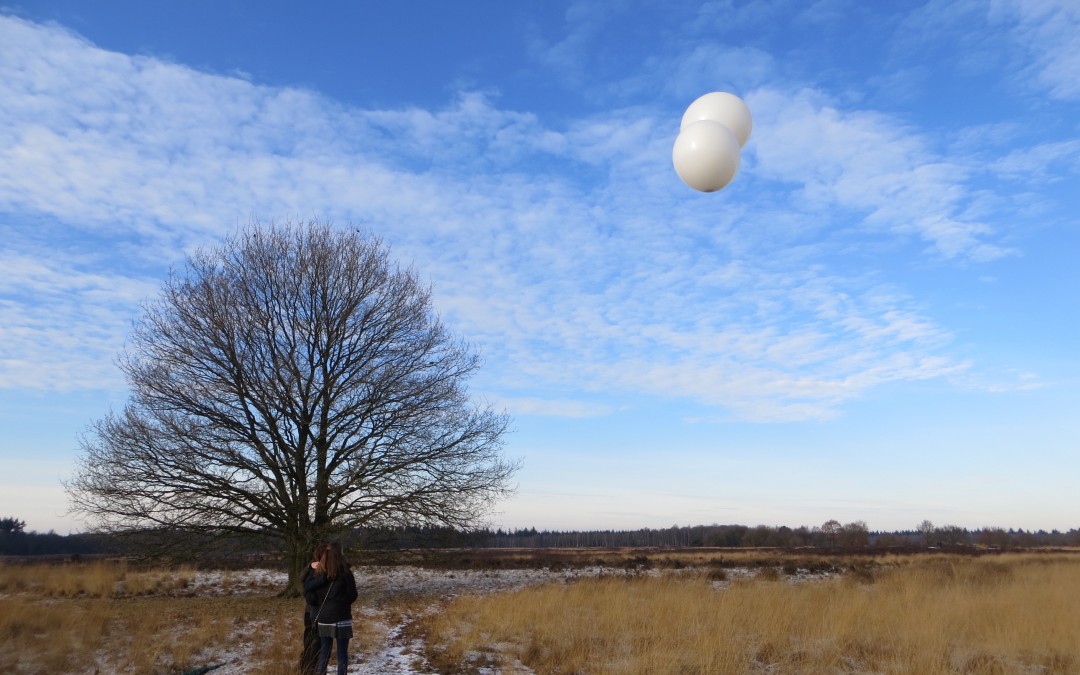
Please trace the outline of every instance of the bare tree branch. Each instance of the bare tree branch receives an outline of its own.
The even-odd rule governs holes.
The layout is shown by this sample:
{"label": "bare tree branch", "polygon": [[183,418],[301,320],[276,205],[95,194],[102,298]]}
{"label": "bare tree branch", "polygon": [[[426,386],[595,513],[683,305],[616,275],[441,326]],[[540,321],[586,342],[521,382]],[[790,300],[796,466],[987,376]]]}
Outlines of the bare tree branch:
{"label": "bare tree branch", "polygon": [[79,468],[67,487],[73,505],[104,530],[159,528],[197,532],[255,533],[279,538],[289,558],[304,563],[311,544],[334,529],[405,524],[475,526],[495,501],[510,493],[509,481],[517,467],[500,456],[508,417],[471,403],[464,383],[479,366],[479,358],[465,343],[452,337],[432,310],[430,292],[413,274],[390,263],[388,250],[376,239],[314,221],[301,225],[251,225],[220,247],[190,256],[184,273],[171,276],[157,300],[146,306],[120,362],[132,392],[125,410],[96,421],[84,438]]}

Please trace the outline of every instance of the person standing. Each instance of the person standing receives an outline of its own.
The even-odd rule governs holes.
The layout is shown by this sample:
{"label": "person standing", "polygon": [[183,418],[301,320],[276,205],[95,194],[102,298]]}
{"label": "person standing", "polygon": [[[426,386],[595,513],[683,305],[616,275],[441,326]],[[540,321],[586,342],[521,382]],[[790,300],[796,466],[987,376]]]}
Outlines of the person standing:
{"label": "person standing", "polygon": [[332,542],[323,549],[319,558],[310,564],[311,573],[303,579],[305,598],[309,605],[317,605],[316,622],[320,644],[319,656],[316,668],[317,675],[326,675],[331,650],[336,639],[337,645],[337,675],[346,675],[348,664],[348,643],[352,636],[352,623],[351,606],[358,596],[355,578],[337,542]]}
{"label": "person standing", "polygon": [[[303,643],[299,669],[300,675],[315,675],[319,656],[320,643],[316,626],[316,618],[319,608],[305,597],[305,607],[303,627]],[[309,563],[302,571],[300,577],[301,589],[308,578],[316,573]],[[322,556],[327,544],[321,543],[315,547],[312,557],[312,562],[318,561]]]}

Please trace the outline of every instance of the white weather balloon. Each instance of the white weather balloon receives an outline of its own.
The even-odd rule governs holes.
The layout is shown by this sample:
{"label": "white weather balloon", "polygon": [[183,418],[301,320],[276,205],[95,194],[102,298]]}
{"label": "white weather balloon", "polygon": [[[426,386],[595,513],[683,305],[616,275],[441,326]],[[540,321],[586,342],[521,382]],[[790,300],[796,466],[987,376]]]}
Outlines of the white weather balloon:
{"label": "white weather balloon", "polygon": [[752,128],[752,118],[749,108],[743,100],[734,94],[723,92],[711,92],[700,97],[690,104],[683,116],[680,129],[684,129],[691,124],[701,120],[711,120],[719,123],[731,130],[737,138],[740,148],[745,145],[750,136]]}
{"label": "white weather balloon", "polygon": [[680,178],[689,186],[702,192],[711,192],[719,190],[726,186],[736,175],[740,162],[740,148],[738,139],[727,127],[718,122],[710,120],[700,120],[689,124],[683,129],[675,140],[672,156],[674,167]]}

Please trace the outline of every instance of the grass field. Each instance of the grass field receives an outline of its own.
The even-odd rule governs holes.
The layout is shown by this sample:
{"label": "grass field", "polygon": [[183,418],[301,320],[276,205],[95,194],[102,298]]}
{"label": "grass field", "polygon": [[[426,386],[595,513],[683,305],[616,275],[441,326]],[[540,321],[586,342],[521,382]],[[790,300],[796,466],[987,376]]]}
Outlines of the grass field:
{"label": "grass field", "polygon": [[130,570],[124,563],[102,562],[87,564],[0,566],[0,634],[6,647],[0,651],[0,673],[92,673],[96,672],[173,673],[212,661],[214,656],[232,651],[239,632],[257,655],[250,672],[280,675],[290,673],[294,656],[291,646],[299,643],[298,622],[286,619],[300,615],[296,599],[280,599],[267,589],[252,595],[202,596],[189,589],[198,573],[189,569]]}
{"label": "grass field", "polygon": [[[451,553],[432,574],[456,577],[457,587],[421,586],[406,569],[404,590],[372,595],[374,567],[357,570],[362,591],[352,672],[380,672],[362,665],[388,639],[387,626],[399,626],[418,653],[414,673],[763,673],[1024,673],[1080,673],[1080,554],[1060,552],[973,556],[953,554],[824,556],[770,552],[637,551],[484,553],[490,572],[476,569],[478,560]],[[139,569],[115,562],[56,565],[0,565],[0,673],[179,673],[201,665],[230,661],[220,672],[284,675],[293,673],[300,641],[302,603],[297,598],[280,598],[281,575],[261,581],[226,571],[207,583],[208,573],[189,569]],[[591,566],[583,577],[532,576],[510,592],[473,582],[511,568],[534,569],[546,558],[549,567]]]}
{"label": "grass field", "polygon": [[571,584],[543,586],[495,596],[460,598],[424,622],[431,658],[448,669],[461,662],[483,663],[511,670],[520,662],[537,673],[660,674],[825,673],[1080,673],[1080,561],[1075,556],[1021,555],[1015,556],[907,558],[902,564],[864,566],[832,579],[796,582],[772,568],[751,578],[730,581],[722,571],[619,579],[594,579]]}

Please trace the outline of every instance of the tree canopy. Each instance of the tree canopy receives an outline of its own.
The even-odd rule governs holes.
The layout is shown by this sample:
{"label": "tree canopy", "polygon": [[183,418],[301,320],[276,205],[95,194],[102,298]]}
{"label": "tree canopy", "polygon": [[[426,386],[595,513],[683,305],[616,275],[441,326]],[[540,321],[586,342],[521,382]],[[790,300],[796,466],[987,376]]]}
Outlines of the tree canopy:
{"label": "tree canopy", "polygon": [[78,470],[66,487],[73,505],[101,530],[181,530],[204,533],[256,534],[280,539],[296,573],[307,562],[312,544],[342,528],[402,525],[474,526],[497,500],[507,495],[516,465],[500,454],[509,417],[470,400],[465,384],[481,363],[467,343],[451,335],[432,307],[430,288],[391,261],[388,248],[373,236],[312,221],[305,224],[249,225],[218,247],[193,253],[182,272],[171,274],[158,299],[147,304],[119,361],[131,391],[125,409],[96,421],[84,436]]}

